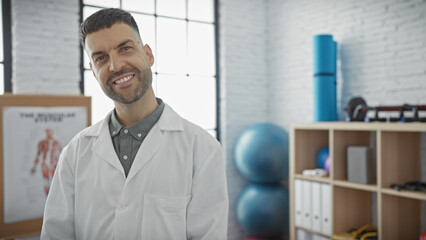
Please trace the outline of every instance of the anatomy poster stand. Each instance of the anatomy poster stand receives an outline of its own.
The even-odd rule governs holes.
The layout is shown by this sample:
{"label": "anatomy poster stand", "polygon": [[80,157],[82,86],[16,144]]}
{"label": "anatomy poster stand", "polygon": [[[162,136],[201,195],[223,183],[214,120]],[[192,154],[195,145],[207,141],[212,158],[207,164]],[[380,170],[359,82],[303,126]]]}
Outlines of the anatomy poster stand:
{"label": "anatomy poster stand", "polygon": [[9,239],[40,234],[41,229],[44,204],[56,166],[60,152],[76,133],[91,124],[91,98],[84,96],[38,95],[22,95],[6,94],[0,96],[0,239]]}

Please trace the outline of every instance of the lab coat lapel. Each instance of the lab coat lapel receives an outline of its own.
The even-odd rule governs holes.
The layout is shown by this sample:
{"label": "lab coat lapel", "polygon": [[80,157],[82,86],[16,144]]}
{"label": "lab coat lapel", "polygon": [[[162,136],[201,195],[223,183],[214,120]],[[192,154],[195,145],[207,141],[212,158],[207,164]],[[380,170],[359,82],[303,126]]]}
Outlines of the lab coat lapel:
{"label": "lab coat lapel", "polygon": [[98,138],[95,143],[92,149],[94,153],[110,164],[122,173],[124,177],[124,172],[123,168],[120,163],[114,148],[111,138],[108,126],[108,123],[110,115],[108,115],[103,121],[98,130],[96,134]]}
{"label": "lab coat lapel", "polygon": [[133,163],[131,168],[130,169],[128,177],[127,178],[129,182],[140,170],[157,152],[159,150],[162,143],[163,139],[162,133],[159,128],[158,125],[154,125],[153,127],[148,134],[141,145],[136,155]]}
{"label": "lab coat lapel", "polygon": [[136,175],[144,165],[154,157],[158,151],[161,151],[161,145],[163,144],[164,132],[171,131],[183,131],[182,119],[171,107],[166,104],[162,114],[158,121],[153,127],[146,137],[138,151],[137,155],[136,155],[128,176],[128,181]]}

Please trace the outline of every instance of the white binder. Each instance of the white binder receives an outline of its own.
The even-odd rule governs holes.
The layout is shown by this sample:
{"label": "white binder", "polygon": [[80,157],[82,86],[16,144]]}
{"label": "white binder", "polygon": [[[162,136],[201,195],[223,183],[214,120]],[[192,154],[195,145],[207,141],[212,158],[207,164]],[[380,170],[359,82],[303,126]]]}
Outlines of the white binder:
{"label": "white binder", "polygon": [[311,202],[312,196],[312,182],[310,181],[304,180],[302,184],[303,186],[303,222],[302,226],[308,229],[312,229],[312,200]]}
{"label": "white binder", "polygon": [[313,234],[312,239],[313,240],[324,240],[324,237],[320,235],[316,234]]}
{"label": "white binder", "polygon": [[294,202],[295,210],[294,215],[295,219],[294,219],[296,227],[297,226],[303,226],[303,180],[297,179],[295,179],[294,184]]}
{"label": "white binder", "polygon": [[313,238],[312,233],[306,231],[301,229],[297,229],[296,232],[296,240],[313,240]]}
{"label": "white binder", "polygon": [[322,217],[322,221],[321,225],[322,231],[319,231],[325,234],[331,235],[332,233],[332,225],[331,206],[332,208],[331,189],[330,184],[322,183],[321,186],[321,193]]}
{"label": "white binder", "polygon": [[312,205],[312,228],[313,230],[318,232],[322,232],[321,223],[322,223],[322,219],[321,210],[322,206],[321,201],[322,203],[321,190],[321,183],[317,182],[312,182],[312,199],[311,197]]}

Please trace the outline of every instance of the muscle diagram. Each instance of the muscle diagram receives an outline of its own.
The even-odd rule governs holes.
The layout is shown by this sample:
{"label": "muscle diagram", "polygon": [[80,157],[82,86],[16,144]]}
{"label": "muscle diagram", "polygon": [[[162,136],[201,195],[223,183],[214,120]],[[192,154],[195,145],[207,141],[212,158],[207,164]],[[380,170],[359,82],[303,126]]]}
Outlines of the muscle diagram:
{"label": "muscle diagram", "polygon": [[46,137],[40,141],[37,145],[37,153],[35,158],[34,165],[31,169],[31,174],[34,174],[36,172],[36,168],[41,159],[41,165],[40,163],[43,178],[45,183],[44,190],[47,197],[52,179],[56,169],[57,164],[61,150],[61,148],[57,140],[53,138],[52,131],[50,128],[46,128]]}

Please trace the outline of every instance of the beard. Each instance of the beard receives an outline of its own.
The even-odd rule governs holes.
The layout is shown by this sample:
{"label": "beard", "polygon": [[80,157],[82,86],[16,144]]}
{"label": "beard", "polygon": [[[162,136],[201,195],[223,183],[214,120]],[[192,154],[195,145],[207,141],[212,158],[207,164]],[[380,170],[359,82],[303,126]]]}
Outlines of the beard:
{"label": "beard", "polygon": [[[124,104],[130,104],[135,102],[142,98],[152,84],[152,71],[149,67],[142,71],[142,72],[135,68],[125,69],[115,73],[109,77],[105,85],[101,84],[101,88],[108,97],[114,101]],[[129,72],[136,73],[133,80],[136,81],[136,86],[131,94],[124,94],[116,92],[114,88],[112,80],[116,77]]]}

